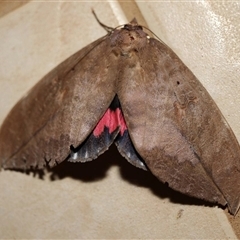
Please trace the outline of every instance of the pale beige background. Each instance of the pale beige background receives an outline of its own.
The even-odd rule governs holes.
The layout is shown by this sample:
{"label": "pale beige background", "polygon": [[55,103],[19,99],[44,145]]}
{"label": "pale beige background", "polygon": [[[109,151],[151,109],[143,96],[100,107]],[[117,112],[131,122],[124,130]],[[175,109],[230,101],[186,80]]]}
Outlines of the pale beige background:
{"label": "pale beige background", "polygon": [[[24,4],[8,3],[0,4],[0,50],[0,123],[14,104],[44,75],[67,57],[89,43],[105,34],[104,30],[98,25],[91,13],[91,8],[95,9],[101,21],[112,27],[128,22],[135,16],[139,22],[152,30],[175,51],[195,74],[207,89],[216,102],[240,141],[240,97],[239,93],[240,87],[239,75],[240,49],[239,41],[240,37],[240,3],[209,1],[185,2],[163,1],[147,3],[143,2],[115,2],[111,1],[93,2],[73,1],[49,2],[37,2],[31,1]],[[189,238],[201,239],[205,238],[230,239],[237,238],[223,210],[216,207],[204,206],[202,202],[178,194],[162,185],[150,174],[132,167],[113,149],[94,162],[86,164],[62,164],[44,177],[43,181],[35,176],[11,171],[0,171],[0,238],[106,238]]]}

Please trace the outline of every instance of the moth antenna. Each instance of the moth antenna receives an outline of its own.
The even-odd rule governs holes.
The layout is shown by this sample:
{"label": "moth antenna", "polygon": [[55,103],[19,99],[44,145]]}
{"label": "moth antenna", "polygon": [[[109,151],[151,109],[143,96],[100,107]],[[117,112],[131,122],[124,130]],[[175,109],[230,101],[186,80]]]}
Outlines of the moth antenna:
{"label": "moth antenna", "polygon": [[101,26],[109,33],[110,33],[115,29],[113,28],[108,26],[102,23],[98,18],[94,10],[92,8],[92,12],[95,18],[100,25]]}
{"label": "moth antenna", "polygon": [[164,43],[155,33],[148,28],[146,27],[141,25],[141,27],[147,30],[156,38],[163,44],[168,47],[167,44]]}
{"label": "moth antenna", "polygon": [[[125,24],[119,26],[115,28],[110,27],[102,23],[97,16],[94,10],[92,8],[92,12],[95,18],[100,25],[101,26],[109,33],[110,33],[114,30],[123,26],[125,26]],[[136,18],[132,18],[134,19],[129,23],[136,23],[134,24],[138,25],[147,30],[156,38],[162,43],[166,46],[168,47],[155,33],[148,28],[144,26],[138,24]]]}
{"label": "moth antenna", "polygon": [[95,18],[100,25],[101,26],[109,33],[112,33],[114,30],[125,26],[127,24],[123,24],[118,26],[114,28],[108,26],[102,23],[98,18],[94,10],[92,8],[92,12]]}

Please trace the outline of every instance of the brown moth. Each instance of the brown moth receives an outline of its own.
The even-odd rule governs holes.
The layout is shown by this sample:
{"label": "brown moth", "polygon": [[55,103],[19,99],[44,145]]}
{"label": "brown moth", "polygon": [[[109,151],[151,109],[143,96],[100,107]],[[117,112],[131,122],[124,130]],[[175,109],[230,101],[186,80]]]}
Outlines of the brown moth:
{"label": "brown moth", "polygon": [[115,142],[121,154],[132,164],[143,169],[151,171],[160,181],[168,183],[170,187],[187,195],[228,206],[230,212],[235,215],[239,209],[240,169],[240,150],[239,145],[233,133],[216,105],[205,89],[193,74],[170,48],[161,42],[147,35],[134,18],[130,23],[118,28],[109,30],[107,35],[90,44],[67,59],[49,73],[34,86],[15,106],[4,121],[0,130],[0,158],[2,169],[22,169],[37,168],[41,169],[48,165],[52,167],[65,160],[76,162],[85,162],[96,158]]}

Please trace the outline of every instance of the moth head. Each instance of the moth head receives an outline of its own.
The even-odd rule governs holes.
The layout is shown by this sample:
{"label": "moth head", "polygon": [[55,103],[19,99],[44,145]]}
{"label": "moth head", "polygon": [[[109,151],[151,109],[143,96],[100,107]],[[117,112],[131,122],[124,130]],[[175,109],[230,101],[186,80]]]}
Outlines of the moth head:
{"label": "moth head", "polygon": [[130,23],[126,24],[121,28],[119,29],[115,29],[112,33],[110,37],[111,37],[111,46],[120,49],[121,53],[121,55],[131,55],[131,52],[138,52],[147,45],[149,41],[149,37],[147,33],[143,31],[142,25],[138,25],[137,20],[134,18]]}

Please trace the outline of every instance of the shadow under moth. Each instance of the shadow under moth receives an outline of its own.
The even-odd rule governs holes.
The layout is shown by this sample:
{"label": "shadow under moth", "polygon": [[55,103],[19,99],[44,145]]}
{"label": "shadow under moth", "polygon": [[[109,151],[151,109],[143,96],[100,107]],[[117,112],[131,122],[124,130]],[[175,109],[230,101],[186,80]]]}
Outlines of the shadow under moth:
{"label": "shadow under moth", "polygon": [[236,214],[239,208],[240,174],[240,150],[239,145],[232,131],[213,100],[203,86],[172,50],[162,42],[149,36],[137,22],[134,18],[130,23],[114,29],[105,27],[109,33],[85,47],[64,61],[44,77],[15,105],[3,123],[0,130],[0,158],[2,169],[42,169],[47,165],[52,167],[65,160],[73,162],[84,162],[93,160],[109,148],[113,142],[117,145],[119,152],[132,164],[137,167],[148,170],[163,182],[167,182],[170,187],[187,195],[223,205],[228,205],[229,210],[232,214]]}

